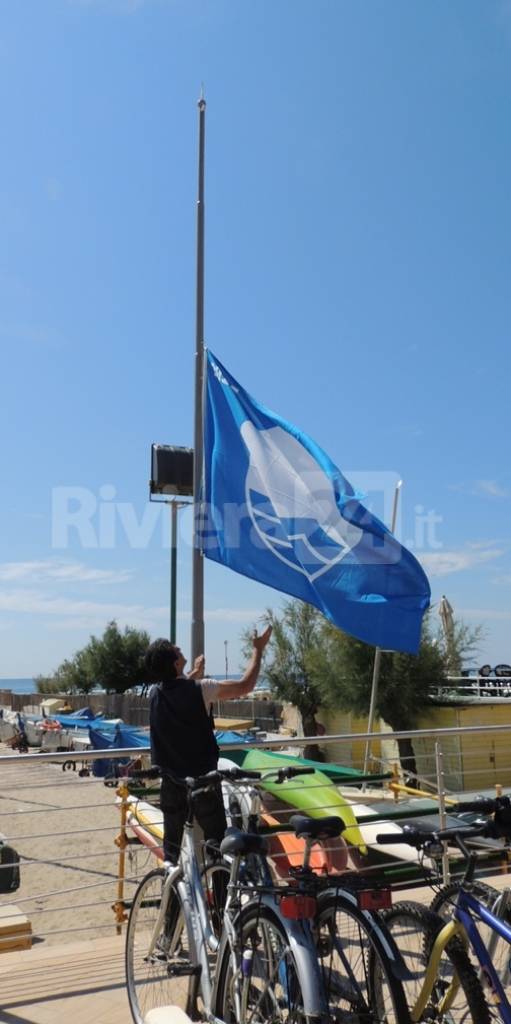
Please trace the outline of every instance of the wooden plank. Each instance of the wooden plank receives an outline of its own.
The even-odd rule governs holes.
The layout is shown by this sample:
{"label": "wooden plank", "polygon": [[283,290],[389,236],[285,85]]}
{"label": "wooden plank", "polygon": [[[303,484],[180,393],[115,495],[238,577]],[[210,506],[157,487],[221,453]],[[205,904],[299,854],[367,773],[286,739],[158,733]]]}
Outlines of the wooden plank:
{"label": "wooden plank", "polygon": [[9,952],[15,950],[31,948],[32,942],[32,931],[31,924],[27,917],[15,905],[9,904],[5,904],[0,907],[0,953]]}
{"label": "wooden plank", "polygon": [[252,719],[232,718],[215,717],[215,728],[220,730],[245,731],[254,728],[254,723]]}

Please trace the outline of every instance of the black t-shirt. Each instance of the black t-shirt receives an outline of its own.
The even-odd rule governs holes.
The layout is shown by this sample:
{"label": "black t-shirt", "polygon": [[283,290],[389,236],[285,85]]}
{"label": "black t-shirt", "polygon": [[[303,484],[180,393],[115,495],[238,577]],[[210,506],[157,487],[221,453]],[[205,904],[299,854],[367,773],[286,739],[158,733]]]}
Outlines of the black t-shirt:
{"label": "black t-shirt", "polygon": [[206,709],[200,684],[185,677],[180,677],[175,680],[154,686],[150,695],[150,730],[152,763],[180,777],[202,775],[217,768],[219,751],[214,733],[212,720]]}

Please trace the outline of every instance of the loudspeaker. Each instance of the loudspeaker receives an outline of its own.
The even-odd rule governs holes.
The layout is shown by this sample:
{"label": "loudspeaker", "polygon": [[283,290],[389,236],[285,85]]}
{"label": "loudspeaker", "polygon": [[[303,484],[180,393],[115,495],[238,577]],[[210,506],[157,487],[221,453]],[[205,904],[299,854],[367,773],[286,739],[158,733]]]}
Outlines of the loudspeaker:
{"label": "loudspeaker", "polygon": [[193,449],[181,447],[151,444],[151,471],[150,490],[151,494],[157,494],[187,496],[193,496]]}

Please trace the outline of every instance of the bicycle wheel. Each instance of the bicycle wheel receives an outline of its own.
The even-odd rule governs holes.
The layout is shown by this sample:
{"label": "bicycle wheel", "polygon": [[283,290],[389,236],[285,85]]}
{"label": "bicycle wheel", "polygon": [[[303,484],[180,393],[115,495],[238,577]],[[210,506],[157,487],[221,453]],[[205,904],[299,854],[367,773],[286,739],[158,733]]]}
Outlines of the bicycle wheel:
{"label": "bicycle wheel", "polygon": [[402,984],[393,974],[389,958],[385,953],[385,927],[379,915],[359,910],[354,898],[338,892],[321,901],[316,924],[316,943],[331,1019],[354,1024],[410,1024],[410,1016]]}
{"label": "bicycle wheel", "polygon": [[219,861],[205,865],[201,873],[201,878],[206,905],[208,909],[212,928],[216,936],[220,938],[222,927],[224,909],[227,895],[227,887],[230,875],[230,870],[224,862]]}
{"label": "bicycle wheel", "polygon": [[[420,1020],[442,1022],[446,1024],[490,1024],[490,1014],[480,982],[460,939],[455,937],[448,944],[443,954],[430,998]],[[405,991],[410,1009],[414,1007],[422,989],[435,937],[444,925],[444,921],[420,904],[409,902],[396,903],[384,916],[386,924],[400,950],[406,965],[412,977],[404,982]],[[458,978],[459,986],[449,1007],[442,1011],[441,1004],[452,983],[455,974]]]}
{"label": "bicycle wheel", "polygon": [[[233,971],[230,946],[226,946],[219,966],[215,1005],[215,1015],[227,1024],[276,1024],[281,1021],[290,1024],[305,1024],[305,1016],[298,968],[289,946],[289,940],[281,923],[269,908],[252,905],[242,910],[236,928],[242,953],[241,968]],[[236,1009],[237,996],[239,1000],[240,1017]]]}
{"label": "bicycle wheel", "polygon": [[165,870],[157,869],[147,874],[138,887],[134,897],[127,926],[125,959],[127,988],[130,1007],[135,1024],[143,1024],[149,1010],[175,1004],[188,1013],[192,992],[193,973],[190,958],[190,944],[177,890],[173,888],[162,929],[152,953],[148,955],[149,944],[152,938],[160,907],[164,882],[167,876]]}
{"label": "bicycle wheel", "polygon": [[465,888],[469,891],[481,902],[490,909],[501,894],[498,890],[479,881],[475,880],[466,887],[463,882],[452,882],[441,887],[432,900],[429,909],[433,912],[438,914],[446,920],[450,920],[459,892]]}
{"label": "bicycle wheel", "polygon": [[[505,989],[511,983],[510,964],[510,948],[508,942],[481,921],[477,920],[477,927],[483,941],[491,957],[494,966]],[[460,890],[465,888],[462,882],[453,882],[441,888],[430,904],[430,909],[438,914],[446,921],[451,919],[454,907]],[[497,901],[501,900],[503,895],[500,891],[479,881],[474,881],[466,888],[474,897],[492,912],[497,913],[496,907]],[[511,909],[509,906],[502,920],[511,927]]]}

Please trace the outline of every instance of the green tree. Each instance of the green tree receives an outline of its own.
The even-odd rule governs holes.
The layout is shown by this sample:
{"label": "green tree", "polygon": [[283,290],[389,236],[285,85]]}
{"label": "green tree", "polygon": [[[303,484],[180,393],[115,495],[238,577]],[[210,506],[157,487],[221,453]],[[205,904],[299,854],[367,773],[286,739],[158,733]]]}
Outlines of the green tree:
{"label": "green tree", "polygon": [[[305,735],[317,735],[315,716],[320,706],[350,711],[360,716],[368,715],[371,695],[375,648],[350,636],[331,624],[312,606],[295,600],[286,603],[280,614],[268,609],[265,618],[273,625],[273,634],[265,656],[264,671],[275,696],[294,704],[301,713]],[[455,620],[448,649],[440,629],[435,637],[432,633],[431,616],[425,615],[421,644],[417,655],[394,652],[382,652],[376,714],[387,722],[395,732],[414,729],[423,709],[434,702],[430,696],[432,686],[444,685],[451,666],[474,654],[482,635],[480,627],[473,628]],[[412,778],[418,776],[412,740],[399,740],[400,757],[404,767]]]}
{"label": "green tree", "polygon": [[472,660],[478,652],[485,638],[485,632],[483,627],[479,625],[472,627],[460,620],[454,619],[452,628],[446,637],[443,628],[439,630],[437,636],[438,643],[444,658],[447,674],[457,677],[461,674],[463,663]]}
{"label": "green tree", "polygon": [[106,627],[101,638],[91,636],[88,644],[70,659],[63,662],[52,676],[36,676],[37,690],[41,693],[80,693],[87,694],[99,686],[109,692],[123,692],[136,686],[143,681],[143,657],[150,641],[148,633],[127,626],[122,633],[113,620]]}
{"label": "green tree", "polygon": [[[383,718],[396,732],[414,729],[422,710],[431,703],[430,692],[432,685],[442,685],[446,678],[446,666],[444,652],[437,639],[431,636],[428,615],[424,620],[421,644],[417,655],[394,652],[382,652],[376,711],[376,716]],[[371,694],[375,652],[374,648],[344,633],[326,621],[322,630],[323,646],[316,663],[316,681],[325,706],[351,711],[360,716],[368,714]],[[411,739],[398,740],[401,762],[414,778],[418,775]]]}
{"label": "green tree", "polygon": [[[270,684],[273,696],[281,700],[291,702],[300,712],[305,736],[317,735],[317,724],[315,719],[321,700],[321,693],[313,672],[314,660],[320,649],[322,628],[324,621],[323,616],[310,605],[297,600],[285,603],[281,613],[277,614],[270,609],[264,614],[265,621],[272,625],[273,632],[264,657],[264,674]],[[305,756],[322,760],[323,756],[317,744],[310,744],[305,751]],[[250,633],[244,635],[247,652],[250,648]]]}
{"label": "green tree", "polygon": [[97,684],[91,671],[90,661],[87,647],[77,653],[70,659],[66,659],[51,676],[38,676],[35,680],[38,692],[43,693],[71,694],[78,693],[87,694],[94,690]]}
{"label": "green tree", "polygon": [[140,684],[143,680],[143,658],[151,639],[147,633],[127,626],[122,634],[115,621],[111,621],[107,626],[101,638],[91,637],[89,643],[82,653],[84,657],[84,671],[89,679],[109,692],[122,693]]}
{"label": "green tree", "polygon": [[58,694],[72,692],[67,690],[63,690],[55,675],[51,676],[38,675],[34,679],[37,692],[41,694]]}

